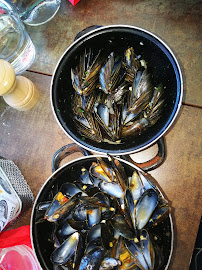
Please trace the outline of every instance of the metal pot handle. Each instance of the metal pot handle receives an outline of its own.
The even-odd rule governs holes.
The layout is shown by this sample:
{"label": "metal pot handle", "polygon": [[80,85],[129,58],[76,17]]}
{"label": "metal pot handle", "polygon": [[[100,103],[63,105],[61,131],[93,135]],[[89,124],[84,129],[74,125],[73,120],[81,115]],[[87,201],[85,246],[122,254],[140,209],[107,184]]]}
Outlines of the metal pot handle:
{"label": "metal pot handle", "polygon": [[131,155],[124,155],[120,157],[125,160],[126,160],[144,170],[145,172],[148,171],[152,170],[160,166],[164,161],[166,157],[166,151],[165,140],[163,136],[156,142],[158,146],[158,151],[157,155],[153,158],[147,161],[142,163],[138,163],[133,160],[130,156]]}
{"label": "metal pot handle", "polygon": [[79,152],[83,154],[85,156],[91,155],[92,154],[88,151],[78,146],[76,143],[71,143],[73,144],[69,144],[62,147],[53,155],[52,162],[52,172],[54,172],[59,168],[60,164],[61,161],[66,157],[74,153]]}
{"label": "metal pot handle", "polygon": [[102,27],[102,25],[94,25],[90,26],[86,28],[85,28],[79,32],[77,34],[74,39],[74,41],[75,41],[82,36],[87,33],[98,28]]}

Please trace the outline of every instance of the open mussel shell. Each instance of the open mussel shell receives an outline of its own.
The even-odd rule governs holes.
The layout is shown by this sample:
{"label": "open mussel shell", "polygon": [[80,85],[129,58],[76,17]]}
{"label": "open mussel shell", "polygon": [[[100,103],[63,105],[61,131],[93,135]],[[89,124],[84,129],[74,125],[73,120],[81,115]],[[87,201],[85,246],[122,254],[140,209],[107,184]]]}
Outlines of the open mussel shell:
{"label": "open mussel shell", "polygon": [[[100,181],[111,182],[113,181],[113,172],[110,170],[106,171],[105,168],[104,163],[101,167],[101,164],[95,163],[93,163],[90,168],[90,174],[93,179],[96,178],[97,179],[98,179],[100,183]],[[91,180],[93,181],[95,180]]]}
{"label": "open mussel shell", "polygon": [[152,242],[151,241],[150,237],[147,231],[146,230],[142,230],[141,232],[140,239],[141,246],[143,254],[149,268],[150,269],[154,269],[155,261],[155,253]]}
{"label": "open mussel shell", "polygon": [[62,202],[61,204],[61,200],[58,200],[58,196],[60,198],[61,195],[60,192],[56,195],[56,199],[53,200],[53,202],[47,210],[45,214],[44,219],[46,219],[51,222],[53,222],[66,218],[72,211],[76,205],[78,201],[77,199],[81,196],[82,192],[77,193],[69,199],[62,195]]}
{"label": "open mussel shell", "polygon": [[136,206],[136,215],[137,225],[137,229],[141,230],[146,224],[154,211],[157,205],[158,201],[158,197],[156,192],[152,189],[149,189],[145,191],[140,198]]}
{"label": "open mussel shell", "polygon": [[144,190],[144,188],[142,184],[142,182],[140,178],[138,173],[135,171],[132,176],[131,178],[130,176],[129,183],[129,189],[133,198],[134,202],[135,203],[136,203],[138,199],[139,199],[142,194]]}
{"label": "open mussel shell", "polygon": [[128,222],[129,222],[130,226],[135,230],[136,230],[137,224],[136,211],[134,199],[133,199],[131,191],[128,189],[127,189],[124,196],[124,212]]}
{"label": "open mussel shell", "polygon": [[82,257],[80,265],[79,270],[93,269],[98,270],[105,255],[106,251],[103,247],[96,247],[85,255]]}
{"label": "open mussel shell", "polygon": [[101,221],[101,208],[97,207],[97,208],[87,211],[87,222],[90,227],[92,227],[97,224]]}
{"label": "open mussel shell", "polygon": [[136,236],[135,231],[130,226],[127,222],[125,218],[121,215],[117,215],[119,214],[116,215],[110,219],[110,222],[115,231],[118,231],[120,235],[127,239],[134,239]]}
{"label": "open mussel shell", "polygon": [[46,211],[50,206],[52,202],[50,201],[46,201],[48,202],[41,202],[37,207],[38,211]]}
{"label": "open mussel shell", "polygon": [[65,222],[65,223],[59,226],[56,231],[56,236],[61,239],[65,239],[69,237],[71,235],[77,231],[77,230],[72,227],[68,222]]}
{"label": "open mussel shell", "polygon": [[[78,193],[82,192],[81,191],[80,189],[73,184],[71,183],[66,183],[62,185],[60,189],[60,192],[65,196],[68,198],[70,198]],[[86,194],[82,193],[81,196],[82,194],[82,196]]]}
{"label": "open mussel shell", "polygon": [[77,206],[76,206],[72,212],[72,218],[76,221],[86,222],[87,223],[89,227],[91,227],[99,223],[101,219],[101,209],[100,207],[96,205],[91,205],[81,204]]}
{"label": "open mussel shell", "polygon": [[109,182],[101,181],[98,186],[102,191],[107,193],[108,194],[117,198],[122,198],[124,197],[124,193],[120,186],[117,182]]}
{"label": "open mussel shell", "polygon": [[157,207],[153,213],[151,217],[148,221],[146,225],[147,228],[154,226],[156,226],[160,223],[167,218],[170,212],[170,207],[166,206],[161,206],[163,207]]}
{"label": "open mussel shell", "polygon": [[85,230],[83,231],[89,230],[89,226],[87,222],[85,221],[87,220],[83,221],[77,221],[73,219],[69,219],[68,222],[72,228],[73,228],[77,231],[81,231]]}
{"label": "open mussel shell", "polygon": [[125,239],[125,245],[129,252],[132,257],[136,259],[136,262],[137,266],[144,270],[152,270],[154,269],[155,261],[155,252],[149,234],[146,230],[142,230],[140,234],[140,238],[139,242],[136,242],[132,240]]}
{"label": "open mussel shell", "polygon": [[141,269],[148,270],[149,270],[148,266],[143,253],[140,246],[132,240],[127,240],[126,238],[125,243],[125,244],[131,256],[135,258],[136,259],[136,263],[138,267],[141,267]]}
{"label": "open mussel shell", "polygon": [[101,247],[102,246],[102,242],[101,237],[97,237],[99,238],[96,238],[90,241],[90,242],[86,244],[85,254],[87,254],[94,249],[99,246]]}
{"label": "open mussel shell", "polygon": [[110,226],[104,223],[99,223],[91,228],[88,232],[86,240],[88,244],[93,241],[97,241],[101,243],[101,247],[102,246],[107,249],[109,249],[111,242],[112,240],[113,242],[113,234],[111,229]]}
{"label": "open mussel shell", "polygon": [[93,185],[93,184],[91,180],[90,175],[87,169],[83,167],[82,169],[81,167],[81,173],[79,178],[79,182],[80,181],[84,184]]}
{"label": "open mussel shell", "polygon": [[107,258],[104,258],[100,266],[99,270],[105,270],[116,269],[116,267],[121,265],[121,263],[118,259],[110,257],[105,257]]}
{"label": "open mussel shell", "polygon": [[75,232],[61,244],[58,248],[54,250],[51,256],[51,259],[54,264],[65,264],[72,256],[75,252],[78,244],[79,238],[79,233],[77,232]]}
{"label": "open mussel shell", "polygon": [[[43,215],[45,210],[39,210],[38,207],[42,205],[41,203],[53,200],[55,196],[61,189],[68,178],[68,183],[73,183],[79,180],[81,172],[81,168],[85,168],[89,170],[93,163],[97,162],[97,156],[88,156],[74,160],[63,166],[54,173],[44,184],[36,199],[33,209],[31,221],[31,226],[32,234],[31,234],[33,250],[39,263],[43,270],[53,270],[54,267],[50,258],[54,251],[61,247],[63,242],[67,241],[70,236],[78,232],[82,238],[84,247],[82,257],[83,259],[88,253],[91,256],[98,246],[103,249],[104,257],[111,257],[119,260],[117,256],[112,256],[111,252],[115,249],[119,235],[123,235],[123,238],[132,241],[136,238],[140,241],[141,234],[136,235],[130,223],[127,219],[122,208],[122,203],[124,203],[124,198],[120,199],[112,196],[103,191],[95,192],[92,196],[77,194],[76,205],[85,204],[89,205],[93,208],[98,209],[111,210],[111,215],[108,220],[101,211],[101,220],[98,224],[91,227],[86,221],[78,221],[73,219],[73,210],[68,216],[64,216],[56,222],[48,222],[46,219],[43,223],[38,221],[38,213],[43,212]],[[143,229],[149,230],[152,243],[155,253],[155,265],[157,265],[159,270],[166,270],[169,264],[172,251],[173,239],[172,220],[169,211],[162,221],[157,226],[153,225]],[[119,159],[114,159],[117,165],[127,177],[131,178],[135,170],[147,177],[140,169],[126,161]],[[144,191],[148,197],[148,193],[152,193],[156,192],[161,194],[160,200],[149,218],[148,224],[157,210],[167,206],[167,202],[156,186],[152,183],[149,187],[149,191]],[[70,270],[75,260],[74,253],[71,257],[72,250],[66,255],[72,258],[63,265],[57,267],[68,267],[68,262]],[[55,234],[58,238],[60,244],[56,249],[52,236]],[[65,232],[65,225],[67,222],[67,228],[71,229],[72,234]],[[136,206],[146,199],[141,199],[143,195],[136,201]],[[102,157],[106,164],[111,164],[107,157]],[[57,258],[57,252],[54,256],[56,262],[61,263]],[[127,188],[130,179],[125,182]],[[121,257],[125,259],[125,252]],[[98,229],[96,232],[96,226]]]}

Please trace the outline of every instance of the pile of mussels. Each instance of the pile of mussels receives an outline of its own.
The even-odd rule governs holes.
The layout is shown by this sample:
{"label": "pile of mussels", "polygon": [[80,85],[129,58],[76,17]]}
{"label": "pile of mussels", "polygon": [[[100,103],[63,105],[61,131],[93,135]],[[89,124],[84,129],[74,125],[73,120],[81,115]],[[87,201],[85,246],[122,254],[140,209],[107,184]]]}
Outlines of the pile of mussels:
{"label": "pile of mussels", "polygon": [[131,47],[123,51],[122,55],[112,52],[107,56],[103,49],[95,53],[92,49],[87,49],[75,59],[76,65],[71,70],[71,75],[72,83],[75,93],[72,98],[72,110],[73,118],[77,128],[83,139],[88,138],[97,142],[121,143],[124,138],[133,137],[139,135],[148,128],[156,123],[161,116],[164,103],[163,94],[163,88],[162,84],[155,86],[152,85],[152,76],[149,74],[146,61],[139,56],[135,54],[134,49]]}
{"label": "pile of mussels", "polygon": [[91,165],[89,169],[82,167],[79,176],[73,183],[65,182],[60,188],[58,192],[50,202],[42,202],[38,204],[37,211],[41,212],[45,211],[44,218],[46,222],[51,222],[55,225],[54,227],[51,241],[55,244],[50,260],[52,261],[54,269],[83,270],[107,270],[111,269],[122,270],[128,269],[143,270],[161,269],[164,262],[162,251],[151,235],[152,228],[157,228],[157,230],[168,216],[170,209],[166,200],[165,200],[152,180],[151,175],[136,170],[132,171],[131,175],[127,176],[125,169],[118,159],[110,157],[105,162],[103,158],[98,158]]}

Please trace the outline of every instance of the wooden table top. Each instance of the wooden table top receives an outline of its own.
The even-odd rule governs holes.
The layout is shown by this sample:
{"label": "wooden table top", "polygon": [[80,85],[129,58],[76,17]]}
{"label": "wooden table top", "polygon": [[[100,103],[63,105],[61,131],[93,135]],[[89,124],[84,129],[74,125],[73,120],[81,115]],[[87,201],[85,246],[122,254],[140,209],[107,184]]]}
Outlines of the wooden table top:
{"label": "wooden table top", "polygon": [[[158,168],[150,173],[158,181],[159,185],[170,201],[174,226],[174,249],[169,270],[189,270],[189,264],[194,246],[201,217],[202,193],[202,172],[201,168],[202,160],[202,95],[200,85],[200,44],[200,14],[199,1],[186,1],[182,0],[176,1],[166,1],[154,0],[148,1],[118,0],[114,1],[82,0],[74,7],[67,1],[62,1],[61,7],[58,13],[49,23],[36,27],[26,26],[36,48],[36,59],[30,69],[23,75],[32,80],[39,87],[40,97],[38,103],[34,108],[26,112],[17,111],[8,106],[1,97],[0,102],[0,127],[1,132],[0,141],[0,155],[13,161],[20,169],[31,189],[35,197],[45,181],[51,174],[51,160],[54,153],[63,146],[72,142],[59,127],[52,113],[49,94],[51,76],[58,60],[68,46],[72,43],[75,36],[78,32],[88,26],[97,24],[101,25],[122,24],[134,25],[147,30],[158,36],[171,48],[179,62],[182,72],[184,84],[184,92],[183,103],[176,121],[164,136],[166,142],[167,154],[165,162]],[[155,153],[156,145],[144,151],[131,156],[138,161],[145,160]],[[31,209],[27,214],[18,220],[11,228],[16,228],[30,223]],[[75,154],[69,158],[73,159],[81,155]]]}

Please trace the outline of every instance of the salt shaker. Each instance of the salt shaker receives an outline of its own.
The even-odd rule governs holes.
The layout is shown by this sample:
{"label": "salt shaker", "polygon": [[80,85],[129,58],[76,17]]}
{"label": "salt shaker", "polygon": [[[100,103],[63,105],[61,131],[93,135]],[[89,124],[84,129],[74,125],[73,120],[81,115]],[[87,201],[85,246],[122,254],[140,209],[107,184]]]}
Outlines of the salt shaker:
{"label": "salt shaker", "polygon": [[38,100],[39,96],[39,92],[37,87],[32,81],[27,78],[23,76],[16,76],[13,68],[12,65],[8,62],[2,59],[0,59],[0,96],[3,96],[4,99],[7,104],[16,109],[21,111],[25,111],[30,109],[35,106]]}

